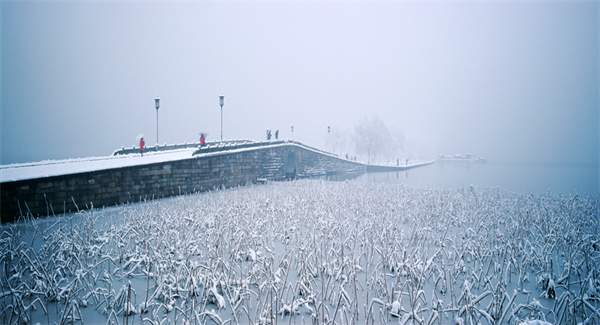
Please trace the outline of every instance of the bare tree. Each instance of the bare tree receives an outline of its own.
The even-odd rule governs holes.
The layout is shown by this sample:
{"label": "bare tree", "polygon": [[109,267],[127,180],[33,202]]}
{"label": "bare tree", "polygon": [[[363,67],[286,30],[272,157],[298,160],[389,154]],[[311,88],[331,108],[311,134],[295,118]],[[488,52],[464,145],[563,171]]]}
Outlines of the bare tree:
{"label": "bare tree", "polygon": [[355,133],[353,139],[355,144],[356,152],[362,155],[367,154],[369,164],[376,157],[383,153],[385,150],[390,137],[390,133],[382,120],[378,116],[367,117],[365,116],[356,124],[354,129]]}
{"label": "bare tree", "polygon": [[331,131],[328,135],[327,141],[328,143],[328,148],[330,148],[331,152],[336,153],[342,157],[344,153],[347,154],[350,152],[350,136],[348,131],[335,126],[331,126]]}
{"label": "bare tree", "polygon": [[364,116],[355,126],[353,130],[349,130],[334,126],[331,127],[330,131],[325,136],[328,150],[339,155],[341,158],[345,154],[367,156],[369,163],[380,161],[385,161],[392,164],[396,159],[405,155],[405,135],[403,131],[393,128],[388,128],[385,124],[379,117],[374,115],[370,117]]}
{"label": "bare tree", "polygon": [[404,132],[400,130],[396,129],[389,129],[389,138],[387,138],[385,151],[383,152],[383,156],[388,163],[393,162],[401,156],[404,152],[405,146],[404,148],[405,137]]}

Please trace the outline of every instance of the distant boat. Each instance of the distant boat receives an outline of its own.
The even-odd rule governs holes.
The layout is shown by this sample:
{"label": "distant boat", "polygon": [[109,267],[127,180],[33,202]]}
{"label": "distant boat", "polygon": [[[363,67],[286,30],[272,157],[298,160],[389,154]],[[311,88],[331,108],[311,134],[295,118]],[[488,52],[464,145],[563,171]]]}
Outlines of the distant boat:
{"label": "distant boat", "polygon": [[451,155],[439,155],[439,157],[438,162],[442,162],[461,163],[487,163],[487,160],[483,157],[477,157],[470,153],[468,153],[464,155],[459,154]]}

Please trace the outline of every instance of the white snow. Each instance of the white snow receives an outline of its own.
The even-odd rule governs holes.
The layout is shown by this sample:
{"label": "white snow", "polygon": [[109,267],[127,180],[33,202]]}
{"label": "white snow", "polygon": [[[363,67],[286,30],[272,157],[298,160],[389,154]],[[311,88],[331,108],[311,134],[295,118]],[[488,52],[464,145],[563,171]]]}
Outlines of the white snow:
{"label": "white snow", "polygon": [[545,321],[539,320],[527,320],[518,324],[521,325],[553,325],[550,323]]}
{"label": "white snow", "polygon": [[96,157],[81,158],[61,160],[47,160],[39,162],[4,165],[0,165],[0,182],[6,182],[47,177],[86,172],[141,165],[180,160],[191,158],[195,148],[184,149],[145,153],[143,157],[138,154]]}
{"label": "white snow", "polygon": [[[54,323],[82,320],[87,324],[125,323],[141,317],[143,323],[185,323],[186,318],[198,323],[234,324],[305,323],[350,324],[390,324],[487,323],[537,325],[583,323],[598,324],[598,247],[598,197],[534,195],[491,189],[473,191],[417,189],[401,185],[300,180],[207,192],[105,208],[84,210],[78,213],[44,218],[27,218],[0,226],[0,260],[7,261],[1,269],[5,281],[0,281],[0,304],[16,306],[12,309],[0,309],[0,323]],[[568,278],[556,285],[556,298],[542,297],[551,280],[564,277],[564,271],[552,265],[567,265]],[[540,281],[522,282],[525,275],[531,277],[541,273]],[[582,301],[580,307],[571,308],[569,301]],[[577,316],[581,308],[586,308],[586,319]],[[566,206],[572,213],[563,213]]]}
{"label": "white snow", "polygon": [[[23,180],[70,174],[103,170],[109,169],[142,165],[187,159],[199,156],[210,156],[223,154],[223,152],[216,152],[204,153],[194,156],[193,153],[198,149],[193,148],[180,149],[145,153],[142,158],[139,153],[124,155],[94,157],[58,160],[47,160],[39,162],[4,165],[0,165],[0,182],[6,182]],[[225,151],[228,153],[256,150],[256,146],[249,148],[232,148]],[[276,144],[264,143],[270,147],[275,147],[289,145],[290,143],[281,142]],[[328,154],[324,152],[320,152],[312,148],[303,145],[303,148],[321,154]],[[332,157],[337,157],[331,154]]]}

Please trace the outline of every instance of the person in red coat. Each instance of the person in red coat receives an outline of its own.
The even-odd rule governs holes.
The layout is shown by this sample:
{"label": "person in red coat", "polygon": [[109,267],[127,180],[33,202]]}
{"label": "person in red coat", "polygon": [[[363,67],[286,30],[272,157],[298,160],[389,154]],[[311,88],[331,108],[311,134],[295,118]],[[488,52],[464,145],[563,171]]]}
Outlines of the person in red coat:
{"label": "person in red coat", "polygon": [[205,134],[203,133],[199,134],[201,135],[200,138],[200,146],[203,147],[205,143]]}
{"label": "person in red coat", "polygon": [[141,155],[143,158],[143,154],[145,142],[143,137],[141,137],[140,142],[140,149]]}

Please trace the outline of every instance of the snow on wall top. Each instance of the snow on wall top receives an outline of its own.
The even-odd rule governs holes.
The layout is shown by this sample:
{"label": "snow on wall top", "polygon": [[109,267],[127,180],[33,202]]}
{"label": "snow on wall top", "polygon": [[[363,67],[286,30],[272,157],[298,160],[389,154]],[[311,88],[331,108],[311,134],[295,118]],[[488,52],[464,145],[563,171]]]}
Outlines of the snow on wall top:
{"label": "snow on wall top", "polygon": [[138,154],[112,156],[94,157],[60,160],[48,160],[39,162],[4,165],[0,165],[0,182],[8,182],[69,174],[102,170],[116,168],[150,164],[191,158],[195,148],[164,151],[145,153],[143,157]]}
{"label": "snow on wall top", "polygon": [[[4,165],[0,165],[0,183],[14,181],[47,177],[117,168],[143,165],[187,159],[200,156],[209,156],[223,154],[224,151],[228,153],[244,151],[256,150],[258,147],[240,148],[234,146],[229,149],[221,151],[193,154],[198,148],[189,148],[161,151],[155,151],[145,152],[142,158],[139,153],[131,154],[59,160],[49,160],[38,162]],[[290,145],[300,146],[308,150],[321,154],[329,155],[333,157],[337,156],[303,144],[295,141],[280,141],[272,142],[268,141],[266,142],[259,142],[258,144],[271,147]]]}

